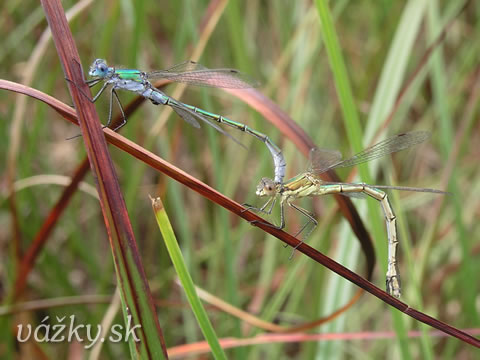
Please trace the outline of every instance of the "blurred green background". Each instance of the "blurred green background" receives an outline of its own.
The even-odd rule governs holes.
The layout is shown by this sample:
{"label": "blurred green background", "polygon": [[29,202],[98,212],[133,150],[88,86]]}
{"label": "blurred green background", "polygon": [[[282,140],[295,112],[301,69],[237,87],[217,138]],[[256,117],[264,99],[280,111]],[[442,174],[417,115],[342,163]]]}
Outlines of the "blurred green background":
{"label": "blurred green background", "polygon": [[[329,3],[360,119],[361,131],[356,138],[364,147],[370,145],[378,131],[382,137],[413,130],[431,131],[431,141],[416,148],[370,164],[370,175],[375,183],[436,188],[453,192],[453,196],[444,197],[415,193],[391,193],[391,202],[399,219],[400,265],[403,283],[402,302],[459,328],[479,328],[479,204],[480,186],[478,165],[479,151],[474,144],[480,142],[478,102],[480,35],[480,2],[426,0],[361,2],[340,0]],[[356,147],[348,133],[353,125],[344,118],[325,48],[316,4],[309,1],[121,1],[63,1],[65,10],[80,6],[70,24],[85,70],[98,56],[116,65],[148,70],[164,69],[200,54],[199,62],[208,67],[234,67],[261,81],[260,89],[294,119],[320,147],[338,149],[347,157]],[[151,210],[148,194],[162,196],[195,284],[235,306],[284,325],[301,323],[325,316],[349,301],[357,287],[297,253],[291,261],[282,243],[111,146],[111,152],[155,299],[170,301],[157,309],[168,347],[204,340],[190,311],[179,288]],[[7,157],[17,139],[20,151],[14,155],[15,181],[43,176],[15,193],[25,249],[62,192],[61,178],[46,175],[70,176],[85,154],[82,139],[64,140],[80,131],[43,104],[11,93],[1,91],[0,100],[1,174],[6,174]],[[366,294],[351,309],[332,322],[310,332],[356,334],[357,340],[289,343],[267,343],[226,351],[230,358],[312,359],[441,358],[473,359],[479,352],[455,339],[432,337],[429,329]],[[56,227],[31,274],[24,301],[87,294],[113,294],[116,282],[110,249],[98,201],[85,190],[77,194]],[[255,187],[262,176],[274,176],[270,156],[264,145],[240,133],[228,131],[248,147],[247,151],[210,128],[194,129],[173,113],[148,149],[237,201],[261,205],[263,200],[255,198]],[[52,41],[41,42],[46,23],[42,9],[37,1],[4,0],[0,8],[0,78],[30,85],[71,105],[62,69]],[[221,90],[189,88],[180,100],[246,124],[270,136],[287,156],[287,178],[304,170],[307,162],[290,141],[260,115]],[[338,211],[332,197],[299,202],[316,213],[320,224],[307,243],[363,275],[364,257],[351,230]],[[7,298],[14,278],[11,223],[5,175],[1,177],[0,254],[1,298]],[[362,200],[354,201],[375,242],[378,262],[373,282],[383,289],[386,258],[386,234],[380,206],[373,215]],[[121,134],[142,145],[167,108],[146,103],[131,117]],[[262,332],[227,314],[209,307],[209,315],[219,337],[249,338]],[[48,316],[76,313],[84,321],[96,325],[104,317],[107,303],[46,309],[28,314],[34,323]],[[428,48],[445,28],[445,37],[415,77],[390,123],[385,121],[407,80],[421,64]],[[41,344],[46,356],[66,358],[72,350],[72,343]],[[104,343],[101,358],[127,358],[127,344]],[[12,331],[4,328],[0,339],[0,355],[14,350]],[[294,234],[304,219],[288,211],[287,231]],[[107,120],[108,103],[107,96],[96,104],[101,120]],[[203,35],[205,20],[215,18],[210,36]],[[393,330],[394,335],[381,340],[369,337]],[[421,336],[408,337],[408,330],[422,330]],[[124,105],[134,96],[120,93]],[[94,187],[91,174],[84,180]],[[175,84],[164,91],[172,95]],[[346,180],[347,169],[338,174]]]}

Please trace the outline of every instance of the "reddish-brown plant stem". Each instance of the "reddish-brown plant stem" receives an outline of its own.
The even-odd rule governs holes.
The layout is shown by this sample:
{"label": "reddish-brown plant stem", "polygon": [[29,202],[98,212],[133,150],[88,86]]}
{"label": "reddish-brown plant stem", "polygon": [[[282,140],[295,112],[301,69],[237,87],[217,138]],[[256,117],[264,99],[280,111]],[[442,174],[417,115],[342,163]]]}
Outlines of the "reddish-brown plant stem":
{"label": "reddish-brown plant stem", "polygon": [[[41,1],[66,78],[70,79],[69,84],[70,92],[76,108],[85,145],[90,164],[96,183],[103,215],[109,237],[120,287],[125,304],[125,315],[132,315],[135,323],[143,325],[138,332],[141,341],[134,342],[138,354],[150,358],[161,356],[168,358],[165,344],[149,287],[138,251],[133,231],[126,207],[101,127],[94,105],[82,94],[89,93],[89,89],[84,81],[78,53],[60,0],[41,0]],[[144,324],[153,323],[158,336],[153,336],[144,330]],[[146,305],[149,309],[150,318],[141,318],[146,312],[141,302],[146,295]],[[156,351],[158,341],[160,342],[161,352]],[[140,287],[136,280],[139,276],[142,283]],[[123,271],[127,266],[129,271]]]}

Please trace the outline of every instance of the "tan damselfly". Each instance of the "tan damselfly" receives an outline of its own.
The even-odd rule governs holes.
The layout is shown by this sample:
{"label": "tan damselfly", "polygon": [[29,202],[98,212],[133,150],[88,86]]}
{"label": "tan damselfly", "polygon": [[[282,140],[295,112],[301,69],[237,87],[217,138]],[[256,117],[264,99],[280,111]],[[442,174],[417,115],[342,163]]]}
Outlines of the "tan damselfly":
{"label": "tan damselfly", "polygon": [[396,217],[386,193],[380,189],[386,189],[447,194],[442,191],[433,189],[395,186],[375,185],[360,183],[354,183],[326,182],[320,179],[319,175],[327,171],[339,168],[349,167],[363,163],[406,149],[423,142],[429,138],[429,132],[417,131],[397,135],[380,142],[343,161],[340,152],[336,151],[314,148],[310,151],[310,166],[307,172],[298,175],[280,184],[269,178],[263,178],[257,187],[256,194],[261,197],[271,197],[261,208],[246,207],[250,210],[258,211],[263,213],[270,214],[278,198],[280,199],[280,225],[274,227],[280,229],[285,228],[285,203],[309,219],[294,236],[299,236],[306,228],[310,228],[305,234],[302,241],[306,239],[318,224],[313,214],[307,210],[293,203],[297,199],[305,197],[338,194],[355,197],[369,196],[380,202],[385,217],[388,241],[388,263],[386,277],[386,292],[398,298],[401,294],[401,285],[397,259],[398,240],[396,226]]}

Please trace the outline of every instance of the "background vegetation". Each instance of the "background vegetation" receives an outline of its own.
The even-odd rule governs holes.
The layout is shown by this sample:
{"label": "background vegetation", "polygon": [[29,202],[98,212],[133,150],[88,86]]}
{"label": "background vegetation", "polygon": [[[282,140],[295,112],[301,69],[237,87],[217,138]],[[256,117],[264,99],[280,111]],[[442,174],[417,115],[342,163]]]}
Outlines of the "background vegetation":
{"label": "background vegetation", "polygon": [[[430,130],[431,141],[414,149],[371,164],[369,175],[375,183],[438,188],[453,192],[453,196],[443,197],[414,193],[392,193],[391,201],[399,219],[403,302],[460,329],[479,328],[479,223],[478,141],[479,23],[480,5],[474,1],[330,2],[359,118],[360,131],[344,114],[332,73],[337,64],[328,61],[316,3],[308,1],[243,1],[212,1],[157,1],[85,2],[70,24],[85,70],[96,57],[106,58],[110,63],[149,70],[165,68],[196,56],[206,67],[235,67],[261,81],[261,90],[287,113],[323,148],[338,148],[346,155],[385,136],[413,130]],[[112,147],[112,154],[152,290],[159,304],[158,313],[168,347],[204,340],[179,286],[154,219],[148,194],[162,197],[195,284],[237,307],[283,325],[302,323],[326,316],[351,299],[357,287],[297,253],[289,262],[290,248],[177,183]],[[14,178],[18,187],[16,201],[24,246],[28,246],[61,193],[65,182],[85,155],[82,139],[65,141],[79,131],[41,103],[2,91],[0,95],[0,153],[2,160],[2,195],[0,222],[2,298],[6,299],[13,284],[15,267],[6,172],[8,154],[14,153]],[[231,358],[439,358],[474,359],[475,349],[455,339],[435,337],[430,328],[422,326],[367,293],[343,315],[310,333],[341,334],[344,340],[294,341],[293,336],[277,343],[267,339],[256,345],[227,350]],[[165,108],[146,104],[131,116],[122,134],[241,203],[262,204],[255,196],[255,187],[261,177],[274,175],[270,157],[264,145],[242,134],[229,132],[247,146],[247,151],[209,128],[195,129],[173,114],[166,121]],[[112,295],[117,284],[105,229],[90,175],[53,231],[32,272],[23,301],[86,295]],[[0,78],[30,85],[65,102],[71,102],[58,57],[52,42],[42,40],[46,24],[43,12],[38,2],[7,0],[0,9],[2,44],[0,51]],[[290,177],[306,169],[306,160],[276,128],[238,100],[219,90],[188,88],[181,100],[246,124],[269,135],[284,150]],[[317,214],[320,225],[307,242],[360,274],[365,262],[357,242],[331,197],[302,202]],[[354,200],[375,242],[378,262],[373,282],[383,288],[386,257],[386,235],[381,210]],[[25,315],[31,321],[73,313],[90,325],[101,322],[109,305],[97,299],[94,303],[40,309]],[[213,307],[207,309],[218,337],[250,338],[263,332]],[[47,358],[82,353],[81,346],[65,343],[35,348]],[[127,345],[104,343],[101,358],[128,357]],[[14,338],[8,327],[2,329],[1,353],[11,355]],[[303,220],[288,212],[288,231],[293,234]],[[102,120],[107,119],[108,103],[104,98],[96,106]],[[392,117],[388,117],[411,76],[413,80]],[[210,35],[202,30],[206,20],[218,16]],[[432,54],[427,51],[444,30],[445,37]],[[145,144],[146,137],[158,131],[153,144]],[[121,93],[124,104],[134,96]],[[64,1],[66,11],[77,3]],[[173,95],[175,84],[165,90]],[[347,180],[348,170],[338,174]],[[18,140],[19,152],[13,153]]]}

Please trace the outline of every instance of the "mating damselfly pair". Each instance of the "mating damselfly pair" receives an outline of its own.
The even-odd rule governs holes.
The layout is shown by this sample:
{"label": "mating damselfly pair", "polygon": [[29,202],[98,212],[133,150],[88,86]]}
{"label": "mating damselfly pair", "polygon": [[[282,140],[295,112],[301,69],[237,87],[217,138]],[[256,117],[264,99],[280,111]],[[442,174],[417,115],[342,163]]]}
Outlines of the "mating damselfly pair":
{"label": "mating damselfly pair", "polygon": [[310,235],[318,223],[313,214],[292,202],[303,197],[337,194],[357,197],[362,194],[373,198],[380,202],[386,221],[388,245],[388,264],[386,278],[386,291],[396,297],[400,297],[401,287],[397,259],[398,238],[396,228],[396,218],[386,193],[380,189],[401,190],[445,194],[438,190],[422,188],[370,185],[361,183],[330,183],[322,181],[318,175],[330,170],[357,165],[416,145],[426,140],[430,135],[426,132],[412,132],[401,134],[380,142],[346,160],[342,160],[340,152],[315,148],[310,152],[310,166],[307,172],[298,175],[283,183],[286,164],[281,150],[265,135],[245,125],[221,116],[178,101],[153,86],[151,80],[162,79],[194,85],[214,87],[243,89],[255,86],[254,82],[237,70],[229,69],[208,69],[195,62],[188,61],[174,66],[166,70],[146,72],[135,69],[118,69],[108,66],[105,60],[96,59],[90,67],[89,75],[94,78],[86,83],[91,87],[103,82],[103,85],[91,101],[95,102],[110,85],[110,95],[109,114],[106,126],[111,125],[113,100],[117,102],[123,117],[122,123],[113,129],[118,131],[127,121],[116,90],[120,89],[136,93],[150,100],[153,104],[170,106],[179,116],[195,127],[199,127],[198,119],[224,134],[229,135],[215,123],[223,124],[252,135],[265,143],[273,158],[275,169],[275,179],[263,178],[257,188],[256,194],[261,197],[267,196],[271,198],[260,208],[247,205],[247,209],[270,214],[278,198],[280,199],[280,226],[274,226],[282,230],[285,226],[285,204],[303,214],[308,220],[294,236],[298,236],[307,229],[304,240]]}

